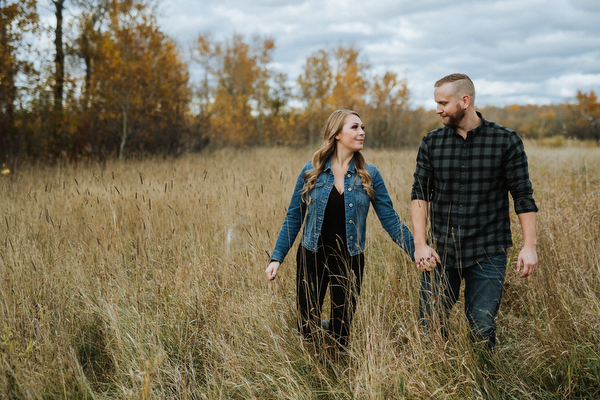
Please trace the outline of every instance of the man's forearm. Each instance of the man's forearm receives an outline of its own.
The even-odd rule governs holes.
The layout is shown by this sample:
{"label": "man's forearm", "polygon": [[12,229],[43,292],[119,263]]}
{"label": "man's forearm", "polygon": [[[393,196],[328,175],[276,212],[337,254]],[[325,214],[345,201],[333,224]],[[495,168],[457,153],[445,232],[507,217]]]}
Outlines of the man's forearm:
{"label": "man's forearm", "polygon": [[415,247],[427,245],[427,237],[426,232],[428,213],[428,202],[421,200],[412,200],[411,213],[413,228],[413,232]]}
{"label": "man's forearm", "polygon": [[518,216],[521,226],[523,234],[524,243],[524,247],[537,247],[536,226],[536,212],[529,212],[525,213],[518,214]]}

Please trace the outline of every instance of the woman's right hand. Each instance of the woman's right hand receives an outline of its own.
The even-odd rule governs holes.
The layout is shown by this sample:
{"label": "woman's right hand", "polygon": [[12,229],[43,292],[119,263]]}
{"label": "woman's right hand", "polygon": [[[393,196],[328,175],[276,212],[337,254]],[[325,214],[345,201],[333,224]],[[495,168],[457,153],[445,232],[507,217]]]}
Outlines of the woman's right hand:
{"label": "woman's right hand", "polygon": [[424,246],[416,248],[414,253],[415,263],[417,267],[420,271],[426,272],[434,270],[439,262],[441,265],[441,260],[438,254],[434,249],[429,246]]}
{"label": "woman's right hand", "polygon": [[277,272],[281,264],[279,261],[272,261],[268,266],[265,271],[267,277],[269,281],[270,281],[274,280],[277,274]]}

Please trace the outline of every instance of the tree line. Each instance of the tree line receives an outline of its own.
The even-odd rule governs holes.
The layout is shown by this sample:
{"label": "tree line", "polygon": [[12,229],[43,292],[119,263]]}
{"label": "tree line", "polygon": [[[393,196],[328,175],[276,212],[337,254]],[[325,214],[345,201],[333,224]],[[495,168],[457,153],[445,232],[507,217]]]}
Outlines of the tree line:
{"label": "tree line", "polygon": [[[316,144],[321,126],[331,110],[348,108],[360,111],[370,134],[370,146],[397,147],[417,144],[424,133],[440,125],[434,111],[411,107],[407,82],[393,71],[373,74],[368,61],[352,45],[320,50],[308,56],[299,76],[291,77],[272,68],[275,40],[258,37],[247,38],[236,34],[218,41],[209,34],[200,34],[189,50],[183,52],[169,36],[162,32],[155,17],[158,3],[152,0],[0,0],[0,160],[22,157],[37,159],[126,157],[149,154],[175,155],[205,148]],[[594,92],[579,91],[573,102],[558,105],[491,107],[482,108],[485,116],[516,130],[524,137],[545,138],[558,135],[600,142],[597,124],[600,119],[600,104]],[[55,14],[52,23],[43,23],[37,9],[51,6]],[[190,78],[190,67],[202,69],[202,78],[194,83]],[[65,25],[63,16],[67,10],[71,17]]]}

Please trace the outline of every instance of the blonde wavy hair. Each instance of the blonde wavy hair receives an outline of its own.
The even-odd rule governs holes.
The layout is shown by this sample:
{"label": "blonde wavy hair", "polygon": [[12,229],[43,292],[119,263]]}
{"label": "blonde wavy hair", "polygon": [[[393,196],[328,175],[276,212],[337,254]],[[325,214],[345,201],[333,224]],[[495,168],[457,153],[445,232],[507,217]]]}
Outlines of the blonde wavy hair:
{"label": "blonde wavy hair", "polygon": [[[301,196],[303,201],[309,204],[311,200],[309,194],[316,184],[317,178],[324,170],[327,159],[336,151],[336,137],[342,130],[346,118],[350,115],[354,115],[362,119],[357,112],[350,110],[335,110],[329,117],[322,131],[324,143],[322,147],[313,154],[312,161],[312,170],[308,171],[304,177],[305,181]],[[364,156],[358,150],[353,156],[354,164],[357,172],[357,176],[360,177],[362,187],[373,200],[375,193],[371,186],[372,180],[365,167],[366,163]]]}

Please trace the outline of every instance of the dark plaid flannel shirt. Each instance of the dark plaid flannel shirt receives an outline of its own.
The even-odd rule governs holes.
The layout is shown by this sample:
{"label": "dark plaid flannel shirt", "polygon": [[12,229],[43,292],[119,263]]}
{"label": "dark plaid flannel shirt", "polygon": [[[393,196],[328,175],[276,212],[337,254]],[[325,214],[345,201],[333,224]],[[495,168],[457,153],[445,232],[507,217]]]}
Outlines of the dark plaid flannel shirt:
{"label": "dark plaid flannel shirt", "polygon": [[501,253],[513,245],[511,237],[508,192],[512,195],[516,214],[538,211],[533,196],[533,189],[529,178],[527,158],[522,141],[514,131],[487,120],[478,112],[482,122],[477,128],[469,132],[465,140],[452,128],[444,126],[428,133],[422,140],[418,153],[411,198],[429,201],[432,235],[435,240],[434,246],[447,267],[467,267]]}

